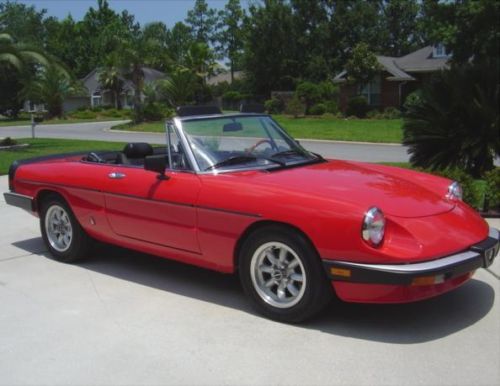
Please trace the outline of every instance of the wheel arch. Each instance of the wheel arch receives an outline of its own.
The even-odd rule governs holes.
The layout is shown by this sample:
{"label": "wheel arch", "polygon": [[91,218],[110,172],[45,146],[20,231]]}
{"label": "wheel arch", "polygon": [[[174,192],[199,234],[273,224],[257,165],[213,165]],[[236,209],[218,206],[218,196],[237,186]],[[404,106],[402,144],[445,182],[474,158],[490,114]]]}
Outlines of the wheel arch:
{"label": "wheel arch", "polygon": [[299,234],[307,241],[314,250],[319,257],[317,249],[311,239],[304,231],[297,227],[293,225],[288,223],[270,220],[262,220],[253,223],[248,227],[245,230],[239,238],[235,246],[233,254],[233,269],[236,273],[239,268],[239,258],[242,246],[247,239],[255,232],[263,228],[275,226],[280,227],[286,230],[290,230]]}
{"label": "wheel arch", "polygon": [[55,195],[61,198],[69,206],[68,200],[66,198],[62,193],[56,190],[48,188],[41,188],[37,193],[35,197],[35,209],[40,216],[40,212],[41,208],[41,204],[45,198],[51,195]]}

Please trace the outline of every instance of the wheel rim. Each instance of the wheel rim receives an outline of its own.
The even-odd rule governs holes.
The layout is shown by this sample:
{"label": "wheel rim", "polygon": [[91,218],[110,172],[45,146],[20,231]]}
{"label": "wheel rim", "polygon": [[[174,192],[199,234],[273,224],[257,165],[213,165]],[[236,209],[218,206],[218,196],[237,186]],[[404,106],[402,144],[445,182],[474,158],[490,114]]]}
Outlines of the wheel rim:
{"label": "wheel rim", "polygon": [[68,214],[65,209],[58,205],[52,205],[47,211],[45,218],[45,227],[47,238],[52,248],[59,252],[65,252],[70,248],[73,234],[71,222]]}
{"label": "wheel rim", "polygon": [[254,287],[260,297],[267,303],[278,308],[289,308],[297,304],[303,297],[306,287],[306,276],[304,267],[301,260],[294,250],[285,244],[278,242],[270,242],[264,244],[258,248],[252,256],[251,265],[251,276]]}

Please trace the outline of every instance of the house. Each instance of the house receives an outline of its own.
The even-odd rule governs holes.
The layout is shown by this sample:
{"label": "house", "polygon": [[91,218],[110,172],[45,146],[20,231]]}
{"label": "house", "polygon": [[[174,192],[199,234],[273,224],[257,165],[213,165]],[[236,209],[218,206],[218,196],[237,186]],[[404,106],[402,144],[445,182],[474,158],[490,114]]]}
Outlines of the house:
{"label": "house", "polygon": [[345,70],[338,74],[334,79],[334,83],[340,84],[340,106],[343,112],[347,107],[349,99],[357,95],[361,95],[365,97],[372,108],[384,109],[388,107],[400,107],[404,102],[407,95],[416,90],[428,81],[432,73],[442,70],[447,68],[447,63],[450,56],[447,53],[445,47],[441,44],[433,46],[427,46],[407,55],[400,57],[376,56],[381,69],[379,73],[374,77],[370,83],[364,85],[354,84],[347,81],[348,74]]}
{"label": "house", "polygon": [[[95,69],[85,76],[81,81],[88,92],[87,95],[74,96],[67,98],[64,102],[63,107],[65,112],[74,110],[80,107],[86,107],[113,106],[115,103],[112,93],[108,90],[103,89],[99,81],[99,69]],[[122,108],[133,108],[133,102],[134,88],[132,82],[122,77],[123,83],[123,91],[119,96]],[[165,74],[152,68],[143,67],[144,79],[144,84],[146,85],[165,77]],[[145,97],[142,94],[142,99]]]}

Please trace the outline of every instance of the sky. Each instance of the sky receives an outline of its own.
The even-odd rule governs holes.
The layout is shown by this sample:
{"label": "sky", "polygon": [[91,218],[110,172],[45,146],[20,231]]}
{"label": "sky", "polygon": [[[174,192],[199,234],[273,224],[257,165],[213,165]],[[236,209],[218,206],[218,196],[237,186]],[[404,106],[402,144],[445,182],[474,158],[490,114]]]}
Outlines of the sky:
{"label": "sky", "polygon": [[[143,25],[149,22],[158,21],[163,21],[170,29],[177,21],[184,21],[187,15],[187,11],[193,8],[195,0],[109,0],[110,7],[119,13],[123,10],[127,10]],[[49,16],[54,16],[61,19],[65,17],[70,13],[75,20],[81,20],[90,6],[96,8],[97,0],[16,0],[16,2],[33,5],[39,10],[46,9]],[[210,8],[222,9],[226,3],[226,0],[206,0]],[[247,0],[242,0],[242,6],[246,6]]]}

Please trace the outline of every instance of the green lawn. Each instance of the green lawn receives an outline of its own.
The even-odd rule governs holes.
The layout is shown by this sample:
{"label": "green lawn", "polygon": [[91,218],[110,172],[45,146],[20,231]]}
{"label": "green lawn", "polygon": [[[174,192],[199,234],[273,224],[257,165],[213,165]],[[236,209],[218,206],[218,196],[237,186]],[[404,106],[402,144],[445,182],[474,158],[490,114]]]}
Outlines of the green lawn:
{"label": "green lawn", "polygon": [[125,143],[113,142],[94,141],[74,140],[52,139],[42,139],[20,139],[16,141],[20,144],[23,143],[27,143],[31,145],[30,147],[13,150],[0,150],[0,175],[6,174],[11,163],[16,160],[52,154],[74,152],[80,151],[105,150],[121,150]]}
{"label": "green lawn", "polygon": [[[309,117],[296,119],[282,115],[273,116],[279,124],[283,127],[294,137],[298,139],[313,139],[332,140],[353,141],[387,143],[401,143],[402,137],[402,120],[398,119],[390,120],[382,119],[378,120],[362,119],[357,119],[349,120],[333,118],[313,118]],[[120,125],[115,129],[146,132],[164,132],[164,122],[150,122],[137,125]]]}
{"label": "green lawn", "polygon": [[[115,121],[129,119],[127,118],[122,118],[100,117],[102,118],[88,119],[70,119],[72,118],[64,119],[52,119],[44,121],[39,125],[50,124],[68,124],[77,123],[96,122]],[[0,118],[0,127],[11,126],[22,126],[31,125],[31,121],[28,119],[20,119],[12,120]]]}

